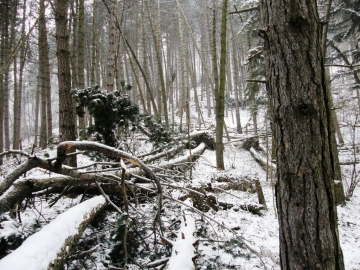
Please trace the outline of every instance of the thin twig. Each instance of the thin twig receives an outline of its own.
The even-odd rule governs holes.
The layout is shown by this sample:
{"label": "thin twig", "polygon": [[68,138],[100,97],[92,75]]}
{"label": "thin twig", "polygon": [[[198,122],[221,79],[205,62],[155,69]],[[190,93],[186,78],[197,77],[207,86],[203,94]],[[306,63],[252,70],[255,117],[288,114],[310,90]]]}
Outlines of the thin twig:
{"label": "thin twig", "polygon": [[248,8],[246,9],[238,10],[231,12],[227,13],[230,15],[234,14],[238,14],[252,11],[257,10],[259,10],[259,6],[255,6],[255,7]]}
{"label": "thin twig", "polygon": [[105,193],[99,184],[95,179],[94,181],[98,188],[100,192],[107,202],[114,207],[115,210],[121,214],[124,215],[124,213],[113,203]]}

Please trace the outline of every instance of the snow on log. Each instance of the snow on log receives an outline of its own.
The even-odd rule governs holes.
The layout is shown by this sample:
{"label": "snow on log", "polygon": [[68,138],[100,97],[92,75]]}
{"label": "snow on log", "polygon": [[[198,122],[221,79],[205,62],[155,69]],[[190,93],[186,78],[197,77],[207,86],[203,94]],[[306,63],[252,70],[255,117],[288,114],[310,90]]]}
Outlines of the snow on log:
{"label": "snow on log", "polygon": [[259,162],[265,169],[268,166],[273,170],[276,172],[276,165],[269,160],[269,162],[266,158],[266,157],[261,156],[252,146],[249,151],[257,162]]}
{"label": "snow on log", "polygon": [[[186,154],[177,158],[169,160],[170,161],[164,161],[159,164],[157,164],[155,168],[152,168],[153,172],[158,172],[163,170],[164,169],[171,169],[176,166],[187,162],[194,161],[204,152],[207,146],[205,143],[201,143],[199,146],[192,150],[191,151],[191,156],[189,150],[187,154]],[[145,174],[143,171],[137,168],[131,168],[127,170],[127,172],[138,175],[140,176]],[[121,172],[115,172],[116,175],[121,176]]]}
{"label": "snow on log", "polygon": [[[178,236],[176,242],[172,242],[173,245],[172,250],[172,254],[170,258],[167,266],[167,270],[176,270],[180,269],[185,270],[190,270],[194,269],[194,266],[192,258],[195,256],[195,249],[193,245],[196,241],[195,237],[193,235],[196,230],[195,224],[195,220],[189,211],[185,210],[185,206],[182,206],[183,217],[182,219],[181,226],[178,232]],[[183,202],[191,206],[190,198]]]}
{"label": "snow on log", "polygon": [[97,196],[82,203],[66,211],[36,233],[25,240],[21,246],[13,252],[0,260],[0,269],[13,270],[25,269],[30,270],[63,269],[65,258],[76,244],[85,229],[97,212],[104,208],[107,204],[104,196]]}

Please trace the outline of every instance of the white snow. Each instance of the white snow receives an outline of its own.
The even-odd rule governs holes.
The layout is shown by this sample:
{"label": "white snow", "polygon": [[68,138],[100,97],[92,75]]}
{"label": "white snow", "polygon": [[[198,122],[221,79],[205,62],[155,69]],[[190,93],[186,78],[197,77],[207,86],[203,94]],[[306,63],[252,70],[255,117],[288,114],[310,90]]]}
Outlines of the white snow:
{"label": "white snow", "polygon": [[[264,216],[256,216],[239,208],[239,204],[257,204],[257,195],[253,193],[234,190],[228,190],[232,195],[216,192],[214,194],[218,201],[234,205],[231,209],[215,211],[209,210],[206,214],[227,227],[237,228],[235,236],[225,231],[217,225],[211,226],[207,235],[207,239],[201,238],[197,251],[200,257],[197,261],[213,262],[222,265],[211,269],[240,269],[245,270],[264,269],[262,261],[253,253],[243,248],[240,254],[233,254],[224,251],[224,245],[234,239],[244,239],[253,249],[259,253],[267,269],[280,270],[278,222],[273,200],[273,189],[270,180],[266,182],[266,172],[254,160],[250,153],[241,148],[241,141],[226,144],[224,157],[226,170],[222,172],[216,171],[216,162],[215,151],[206,150],[202,156],[197,160],[192,172],[193,178],[186,183],[180,182],[176,183],[186,185],[191,183],[192,187],[206,187],[210,182],[213,187],[224,185],[214,180],[219,174],[231,178],[242,177],[246,176],[259,179],[262,186],[267,205],[267,210],[263,212]],[[28,238],[21,247],[0,261],[0,269],[31,269],[46,269],[45,265],[56,258],[59,247],[65,236],[76,232],[76,226],[69,226],[67,221],[72,221],[77,217],[81,218],[84,214],[83,210],[92,208],[79,205],[80,213],[67,216],[67,212],[61,215],[43,229],[40,234],[36,234]],[[345,264],[346,270],[360,270],[360,187],[358,186],[350,200],[345,206],[338,206],[338,219],[339,233]],[[174,231],[177,235],[177,239],[173,243],[172,255],[168,265],[168,270],[181,269],[194,269],[192,258],[195,254],[193,243],[199,238],[194,236],[194,232],[198,231],[199,217],[181,206],[185,213],[187,226],[182,222],[179,230]],[[15,233],[20,235],[26,226],[27,218],[26,213],[22,213],[23,224],[19,224],[10,218],[1,222],[0,236],[7,236]],[[56,213],[49,214],[45,203],[41,217],[38,213],[30,213],[41,221],[44,217],[50,220]],[[68,198],[63,198],[51,210],[61,211],[72,201]],[[344,151],[345,145],[339,153],[341,161],[352,161],[351,149]],[[345,190],[353,166],[342,166]],[[249,120],[249,111],[241,111],[241,120],[244,127]],[[229,130],[235,130],[235,125],[229,113],[226,123]],[[264,113],[258,115],[260,129],[264,130]],[[47,177],[41,169],[27,173],[32,176],[42,174]],[[175,199],[182,191],[172,191],[172,195]],[[215,119],[207,118],[204,122],[211,123]],[[78,156],[78,161],[83,162],[85,158]],[[349,132],[344,132],[345,136],[349,137]],[[80,199],[72,200],[76,204]],[[25,248],[29,244],[36,246]],[[197,266],[197,269],[207,269],[202,267]],[[98,199],[104,201],[103,197],[97,197]],[[183,231],[185,239],[181,239]],[[99,255],[100,260],[105,259]],[[169,219],[179,218],[175,216]],[[27,209],[28,212],[35,211]],[[55,152],[49,155],[54,156]]]}
{"label": "white snow", "polygon": [[94,210],[106,202],[103,196],[97,196],[82,203],[75,206],[59,216],[37,233],[27,238],[21,246],[13,252],[0,260],[0,269],[13,270],[18,270],[22,269],[31,270],[37,270],[48,269],[49,265],[57,258],[57,255],[66,240],[70,237],[75,236],[78,232],[78,227],[89,215]]}
{"label": "white snow", "polygon": [[[190,270],[194,269],[192,258],[196,255],[194,253],[195,249],[193,245],[195,243],[196,239],[193,234],[195,233],[196,229],[195,224],[195,220],[191,213],[183,205],[181,211],[182,209],[183,216],[181,219],[181,226],[177,233],[178,235],[177,240],[173,243],[172,254],[170,258],[166,269],[171,270]],[[190,199],[187,199],[184,203],[192,207],[192,203]]]}

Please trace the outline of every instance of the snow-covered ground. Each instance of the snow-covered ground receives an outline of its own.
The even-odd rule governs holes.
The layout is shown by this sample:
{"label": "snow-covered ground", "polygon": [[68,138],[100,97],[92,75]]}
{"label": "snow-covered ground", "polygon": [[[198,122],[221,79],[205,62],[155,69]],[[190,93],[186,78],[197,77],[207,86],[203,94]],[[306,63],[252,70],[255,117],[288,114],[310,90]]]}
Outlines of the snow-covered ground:
{"label": "snow-covered ground", "polygon": [[[213,190],[208,193],[214,195],[219,203],[230,206],[226,209],[220,207],[218,211],[211,209],[206,212],[208,219],[200,216],[190,209],[186,211],[182,205],[178,211],[182,212],[184,217],[178,229],[174,232],[177,236],[173,241],[173,250],[167,270],[178,270],[190,262],[195,255],[196,269],[265,269],[280,269],[279,260],[278,222],[274,205],[273,190],[270,177],[267,179],[265,170],[255,161],[250,152],[243,149],[240,141],[233,139],[234,143],[227,143],[225,138],[225,164],[226,170],[222,172],[216,170],[215,152],[208,150],[198,159],[192,171],[192,177],[185,185],[194,188],[207,188],[210,183]],[[61,198],[52,208],[48,208],[48,201],[35,199],[21,214],[22,223],[17,219],[13,219],[8,216],[4,216],[0,224],[0,239],[14,239],[13,236],[27,237],[35,231],[47,224],[66,209],[79,203],[81,196],[74,198]],[[338,219],[340,238],[345,261],[346,270],[360,270],[360,187],[357,187],[350,201],[344,206],[338,206]],[[215,188],[223,188],[226,183],[217,181],[219,177],[235,182],[244,179],[258,179],[261,184],[266,201],[267,209],[262,211],[262,217],[241,209],[240,205],[258,204],[257,193],[235,190],[228,190],[224,192]],[[93,259],[90,269],[106,269],[110,262],[109,257],[110,252],[109,247],[105,242],[101,242],[98,251],[91,254]],[[11,161],[1,168],[3,175],[15,167]],[[235,126],[230,113],[226,120],[229,131],[234,130]],[[346,181],[351,175],[351,166],[343,166],[343,173]],[[107,222],[116,224],[118,217],[115,212],[108,216]],[[242,111],[242,124],[245,125],[249,120],[249,115],[247,111]],[[174,189],[170,195],[177,199],[185,193]],[[84,237],[94,236],[95,227],[85,231]],[[340,160],[347,160],[349,153],[340,151]],[[37,175],[42,174],[47,177],[46,171],[34,170],[30,175]],[[144,205],[142,211],[151,212],[151,207]],[[74,263],[69,269],[84,269]],[[189,247],[189,242],[198,242],[193,248]],[[79,164],[88,162],[88,158],[82,158]],[[259,121],[259,125],[264,131],[264,121]],[[170,217],[167,222],[180,217],[180,216]],[[228,232],[225,228],[232,228],[234,233]],[[165,210],[165,215],[175,210]],[[50,156],[56,153],[50,151]],[[20,255],[18,260],[24,259]],[[265,117],[260,115],[259,120]],[[137,269],[136,265],[131,268]],[[205,121],[210,122],[211,118]]]}

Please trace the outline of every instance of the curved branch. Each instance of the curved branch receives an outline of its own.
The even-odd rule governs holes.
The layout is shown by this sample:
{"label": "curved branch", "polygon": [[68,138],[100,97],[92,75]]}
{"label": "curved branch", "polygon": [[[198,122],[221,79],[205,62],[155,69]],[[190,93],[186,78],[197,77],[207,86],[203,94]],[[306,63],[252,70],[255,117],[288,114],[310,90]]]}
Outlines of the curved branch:
{"label": "curved branch", "polygon": [[66,141],[59,144],[57,148],[57,157],[54,166],[55,169],[62,169],[62,164],[66,157],[66,152],[68,149],[79,150],[96,151],[104,154],[109,157],[115,157],[125,159],[125,160],[142,169],[150,179],[154,181],[157,189],[158,199],[158,211],[157,218],[160,224],[160,214],[162,206],[162,188],[159,180],[152,170],[147,166],[141,160],[134,156],[123,151],[99,143],[93,142],[81,141]]}
{"label": "curved branch", "polygon": [[31,155],[23,151],[19,150],[10,150],[0,153],[0,157],[10,154],[17,154],[28,157],[29,157],[30,159]]}
{"label": "curved branch", "polygon": [[0,195],[2,195],[14,182],[16,180],[23,174],[32,169],[37,167],[41,167],[44,168],[47,164],[44,160],[40,159],[35,156],[31,156],[27,161],[16,168],[15,170],[8,174],[0,184]]}

